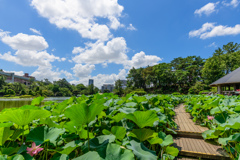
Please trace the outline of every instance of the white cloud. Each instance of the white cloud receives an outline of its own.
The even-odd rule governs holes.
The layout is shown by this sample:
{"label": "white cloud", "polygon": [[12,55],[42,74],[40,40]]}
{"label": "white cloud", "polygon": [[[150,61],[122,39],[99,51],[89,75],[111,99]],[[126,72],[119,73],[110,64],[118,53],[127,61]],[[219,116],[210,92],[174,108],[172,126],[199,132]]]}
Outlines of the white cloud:
{"label": "white cloud", "polygon": [[[32,76],[36,77],[36,79],[41,80],[45,78],[47,78],[51,81],[56,80],[58,80],[63,72],[62,73],[58,71],[58,69],[54,71],[51,63],[57,60],[60,61],[65,61],[66,59],[67,58],[62,58],[55,56],[52,54],[47,53],[46,49],[48,48],[48,44],[42,36],[30,35],[20,33],[14,36],[9,36],[9,32],[3,32],[1,29],[0,33],[0,37],[2,41],[16,51],[15,53],[8,52],[3,54],[0,54],[0,59],[16,63],[17,64],[24,66],[29,66],[38,67],[37,70],[32,73]],[[24,72],[18,72],[22,74]]]}
{"label": "white cloud", "polygon": [[109,16],[110,23],[111,21],[110,28],[111,28],[115,30],[116,30],[121,27],[124,27],[124,25],[119,22],[118,18],[117,18],[113,16]]}
{"label": "white cloud", "polygon": [[9,71],[3,70],[4,72],[13,73],[16,75],[21,76],[25,75],[24,74],[24,72],[22,71]]}
{"label": "white cloud", "polygon": [[212,47],[216,48],[217,46],[215,42],[212,43],[206,47]]}
{"label": "white cloud", "polygon": [[77,64],[72,68],[72,69],[75,74],[75,76],[80,78],[85,77],[86,77],[90,74],[91,74],[94,69],[95,69],[95,65],[85,64],[87,65]]}
{"label": "white cloud", "polygon": [[117,18],[120,17],[124,7],[118,4],[118,0],[93,0],[89,1],[83,0],[40,0],[42,1],[36,0],[32,0],[31,4],[38,12],[42,16],[48,19],[50,23],[54,24],[59,28],[65,28],[75,30],[79,32],[84,38],[107,40],[112,36],[107,25],[97,23],[97,18],[106,18],[110,20],[112,24],[110,28],[117,28],[121,25],[118,22]]}
{"label": "white cloud", "polygon": [[213,37],[222,36],[232,35],[236,35],[240,34],[240,24],[235,25],[234,27],[230,27],[221,25],[216,26],[215,23],[206,23],[201,26],[203,27],[197,30],[190,31],[189,34],[190,37],[200,37],[200,39],[205,39]]}
{"label": "white cloud", "polygon": [[94,86],[96,86],[100,89],[103,84],[115,84],[115,81],[119,79],[124,80],[125,80],[127,75],[127,71],[124,69],[120,69],[118,74],[99,74],[96,76],[91,76],[80,78],[79,79],[79,80],[70,81],[72,82],[70,83],[77,84],[83,83],[84,85],[88,85],[88,80],[90,79],[94,79]]}
{"label": "white cloud", "polygon": [[10,53],[12,52],[3,53],[5,54],[0,54],[0,59],[6,60],[7,61],[14,62],[20,65],[25,66],[51,66],[51,63],[49,62],[52,62],[56,60],[60,60],[58,59],[60,58],[53,55],[51,55],[45,51],[37,52],[38,51],[21,50],[17,50],[15,54]]}
{"label": "white cloud", "polygon": [[93,64],[108,63],[112,63],[121,64],[128,59],[127,54],[126,56],[127,49],[127,45],[125,39],[122,37],[118,37],[116,38],[115,38],[105,44],[104,42],[98,41],[95,43],[90,43],[86,44],[86,48],[78,48],[80,47],[74,48],[73,53],[75,53],[75,55],[78,51],[80,54],[74,57],[73,60],[75,62],[80,64],[83,63]]}
{"label": "white cloud", "polygon": [[240,1],[238,0],[230,0],[232,1],[228,3],[224,1],[223,0],[223,5],[228,6],[233,6],[235,9],[240,3]]}
{"label": "white cloud", "polygon": [[62,62],[66,61],[66,58],[61,58],[61,61],[64,61]]}
{"label": "white cloud", "polygon": [[218,11],[216,10],[216,6],[220,3],[218,2],[214,3],[209,3],[202,7],[202,8],[195,10],[194,14],[198,14],[200,17],[203,13],[204,14],[208,16],[214,12]]}
{"label": "white cloud", "polygon": [[41,32],[33,28],[30,28],[30,32],[31,30],[34,34],[35,33],[39,35],[42,35]]}
{"label": "white cloud", "polygon": [[52,66],[39,66],[41,67],[37,67],[39,68],[30,75],[34,77],[38,80],[42,80],[46,78],[50,81],[56,81],[60,79],[61,79],[61,72],[58,71],[58,69],[55,71],[52,70]]}
{"label": "white cloud", "polygon": [[129,69],[133,67],[137,68],[144,67],[149,66],[147,65],[152,66],[158,64],[159,61],[163,61],[162,60],[160,57],[152,55],[147,55],[142,51],[138,53],[137,53],[133,56],[131,60],[127,61],[125,64],[125,68],[128,68]]}
{"label": "white cloud", "polygon": [[133,30],[132,31],[138,30],[131,24],[128,24],[130,25],[126,28],[129,30]]}
{"label": "white cloud", "polygon": [[69,72],[64,70],[61,70],[61,74],[62,72],[66,77],[68,79],[73,79],[73,75]]}
{"label": "white cloud", "polygon": [[21,33],[16,34],[18,35],[12,36],[12,37],[8,35],[2,36],[2,42],[8,45],[13,49],[18,50],[34,50],[38,51],[43,50],[47,48],[48,48],[48,44],[42,36],[30,35],[25,34]]}

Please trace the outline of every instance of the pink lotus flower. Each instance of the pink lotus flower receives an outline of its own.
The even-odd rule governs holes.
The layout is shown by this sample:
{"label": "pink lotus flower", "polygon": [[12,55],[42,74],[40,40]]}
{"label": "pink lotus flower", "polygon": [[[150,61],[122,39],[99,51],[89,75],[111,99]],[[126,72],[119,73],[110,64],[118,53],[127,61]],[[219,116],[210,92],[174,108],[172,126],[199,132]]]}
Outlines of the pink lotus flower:
{"label": "pink lotus flower", "polygon": [[208,120],[213,120],[214,118],[214,116],[207,116]]}
{"label": "pink lotus flower", "polygon": [[32,146],[31,148],[27,147],[27,151],[29,151],[27,153],[32,156],[36,155],[41,151],[44,149],[39,147],[42,145],[39,145],[37,147],[35,142],[34,142],[33,141]]}

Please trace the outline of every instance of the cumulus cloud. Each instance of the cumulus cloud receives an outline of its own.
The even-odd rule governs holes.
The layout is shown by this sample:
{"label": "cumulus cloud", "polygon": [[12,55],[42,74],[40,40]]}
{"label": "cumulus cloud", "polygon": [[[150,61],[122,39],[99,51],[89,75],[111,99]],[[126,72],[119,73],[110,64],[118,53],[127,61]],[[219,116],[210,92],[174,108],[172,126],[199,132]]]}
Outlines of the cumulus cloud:
{"label": "cumulus cloud", "polygon": [[34,50],[38,51],[43,50],[47,48],[48,48],[48,44],[42,36],[30,35],[25,34],[21,33],[16,34],[18,35],[12,36],[12,37],[7,34],[4,34],[6,35],[1,38],[2,42],[10,46],[12,49],[17,50]]}
{"label": "cumulus cloud", "polygon": [[75,74],[75,76],[80,78],[85,77],[86,77],[90,74],[91,74],[94,69],[95,69],[95,65],[85,64],[87,65],[77,64],[72,68],[72,69]]}
{"label": "cumulus cloud", "polygon": [[200,16],[203,14],[207,15],[208,16],[213,13],[217,11],[216,8],[216,6],[220,3],[218,2],[214,3],[209,3],[202,7],[202,8],[195,10],[194,14],[196,14]]}
{"label": "cumulus cloud", "polygon": [[75,62],[79,64],[84,63],[92,64],[111,63],[121,64],[128,59],[127,54],[126,56],[127,49],[127,45],[125,39],[122,37],[116,37],[118,38],[114,38],[110,41],[108,41],[105,45],[105,43],[101,41],[97,41],[96,43],[90,43],[86,44],[86,48],[77,47],[73,49],[73,53],[78,54],[76,53],[80,53],[80,54],[74,57],[73,60]]}
{"label": "cumulus cloud", "polygon": [[31,29],[29,30],[36,34],[41,35],[42,35],[41,32],[33,28],[29,28]]}
{"label": "cumulus cloud", "polygon": [[68,79],[73,79],[73,75],[69,72],[65,70],[61,70],[61,74],[62,72],[66,77]]}
{"label": "cumulus cloud", "polygon": [[133,30],[132,31],[138,30],[131,24],[128,24],[130,25],[126,28],[129,30]]}
{"label": "cumulus cloud", "polygon": [[61,72],[58,71],[58,68],[57,70],[53,70],[52,66],[39,66],[37,70],[32,73],[31,76],[33,76],[38,80],[42,80],[46,78],[50,81],[56,81],[60,79],[61,79]]}
{"label": "cumulus cloud", "polygon": [[222,36],[232,35],[236,35],[240,34],[240,24],[235,25],[234,27],[230,27],[221,25],[216,25],[216,23],[206,23],[201,26],[203,27],[197,30],[190,31],[189,34],[190,37],[199,37],[201,39],[205,39],[213,37]]}
{"label": "cumulus cloud", "polygon": [[14,62],[20,65],[25,66],[51,66],[51,63],[49,62],[52,62],[56,60],[59,60],[59,57],[57,57],[46,52],[47,51],[36,52],[38,51],[21,50],[17,50],[15,54],[10,53],[12,52],[3,53],[5,54],[0,54],[0,59],[6,60],[7,61]]}
{"label": "cumulus cloud", "polygon": [[240,1],[238,0],[230,0],[232,1],[228,3],[225,1],[223,1],[223,5],[227,6],[231,6],[235,8],[240,4]]}
{"label": "cumulus cloud", "polygon": [[93,0],[89,1],[83,0],[40,0],[42,1],[36,0],[31,0],[31,4],[37,11],[40,15],[48,19],[50,23],[55,24],[59,28],[65,28],[74,30],[78,31],[81,36],[85,38],[107,40],[112,36],[107,25],[97,23],[97,18],[105,18],[109,19],[111,23],[110,27],[114,29],[118,28],[121,25],[117,18],[120,17],[122,12],[124,8],[123,6],[119,5],[117,0]]}
{"label": "cumulus cloud", "polygon": [[22,71],[9,71],[3,70],[4,72],[13,73],[16,75],[21,76],[25,75],[24,74],[24,72]]}
{"label": "cumulus cloud", "polygon": [[128,68],[128,69],[133,67],[138,68],[142,67],[151,66],[158,64],[159,61],[163,61],[162,60],[160,57],[153,55],[147,55],[142,51],[138,53],[137,53],[133,56],[131,60],[127,61],[127,63],[125,63],[126,68]]}
{"label": "cumulus cloud", "polygon": [[120,69],[118,74],[99,74],[95,76],[91,76],[80,78],[78,79],[80,80],[74,80],[70,82],[74,84],[79,84],[81,83],[85,85],[88,85],[88,80],[90,79],[94,79],[94,86],[96,86],[100,89],[103,84],[114,84],[116,80],[121,79],[121,80],[125,80],[127,75],[127,71],[124,69]]}
{"label": "cumulus cloud", "polygon": [[2,42],[8,45],[14,50],[16,50],[15,54],[9,51],[9,52],[2,54],[0,54],[0,59],[16,63],[23,66],[27,66],[38,67],[37,70],[32,73],[32,77],[33,76],[40,80],[46,78],[50,80],[57,80],[61,77],[60,76],[62,73],[57,70],[54,71],[51,63],[57,60],[60,61],[64,61],[67,59],[65,58],[61,58],[47,52],[46,49],[48,48],[48,44],[44,38],[44,37],[40,36],[23,34],[24,33],[18,33],[18,34],[14,36],[10,36],[8,32],[3,32],[1,29],[0,33],[0,37]]}

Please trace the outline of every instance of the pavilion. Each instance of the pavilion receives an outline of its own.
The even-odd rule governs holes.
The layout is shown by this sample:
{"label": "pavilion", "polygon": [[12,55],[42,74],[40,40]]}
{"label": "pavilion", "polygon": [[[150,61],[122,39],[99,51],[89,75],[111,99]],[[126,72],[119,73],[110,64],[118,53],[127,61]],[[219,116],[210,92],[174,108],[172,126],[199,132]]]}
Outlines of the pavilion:
{"label": "pavilion", "polygon": [[236,91],[240,89],[240,66],[239,68],[226,75],[218,80],[211,84],[210,85],[210,86],[215,87],[217,87],[217,93],[220,94],[238,94],[240,93]]}

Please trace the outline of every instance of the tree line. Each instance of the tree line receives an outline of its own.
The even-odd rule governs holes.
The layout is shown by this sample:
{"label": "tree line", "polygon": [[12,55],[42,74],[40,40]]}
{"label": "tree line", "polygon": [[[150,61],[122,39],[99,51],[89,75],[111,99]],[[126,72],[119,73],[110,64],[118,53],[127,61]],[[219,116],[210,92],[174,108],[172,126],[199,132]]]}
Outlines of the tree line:
{"label": "tree line", "polygon": [[76,96],[80,94],[86,94],[84,95],[94,94],[98,92],[99,90],[98,88],[93,86],[93,85],[86,86],[82,84],[75,85],[71,84],[64,78],[57,81],[50,82],[47,78],[41,81],[35,81],[30,84],[32,85],[26,85],[18,82],[10,83],[5,83],[5,78],[4,76],[0,76],[0,96],[10,97],[11,96],[20,96],[24,95],[33,96],[43,96],[47,97],[56,96]]}
{"label": "tree line", "polygon": [[197,94],[201,91],[210,89],[209,84],[210,84],[227,74],[240,67],[240,44],[231,42],[220,48],[216,49],[212,56],[208,59],[204,59],[199,56],[189,56],[185,58],[179,57],[174,59],[169,63],[160,63],[154,66],[149,66],[145,68],[141,68],[137,69],[133,68],[129,71],[129,73],[127,77],[128,81],[128,87],[127,89],[131,90],[142,89],[150,93],[162,93],[164,94],[176,92]]}
{"label": "tree line", "polygon": [[[177,92],[186,94],[188,93],[197,94],[201,91],[210,90],[209,84],[210,84],[227,74],[240,67],[240,44],[231,42],[220,48],[216,49],[212,56],[208,59],[204,59],[199,56],[189,56],[185,58],[179,57],[174,59],[169,63],[160,63],[156,65],[136,69],[134,68],[130,69],[127,78],[127,88],[123,88],[120,80],[115,81],[115,86],[114,93],[120,95],[131,93],[143,94],[148,93],[154,93],[167,94]],[[88,95],[98,93],[99,89],[93,85],[87,86],[81,84],[75,85],[71,84],[64,78],[57,81],[51,82],[47,79],[40,81],[34,81],[29,86],[19,83],[5,83],[5,77],[0,75],[0,96],[26,95],[35,96],[75,96],[81,94]]]}

